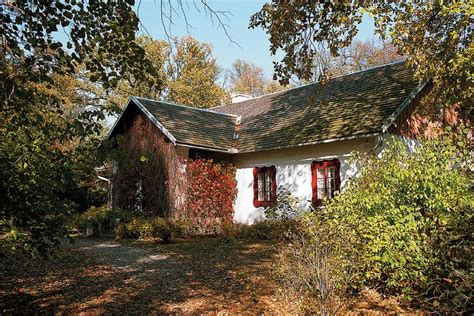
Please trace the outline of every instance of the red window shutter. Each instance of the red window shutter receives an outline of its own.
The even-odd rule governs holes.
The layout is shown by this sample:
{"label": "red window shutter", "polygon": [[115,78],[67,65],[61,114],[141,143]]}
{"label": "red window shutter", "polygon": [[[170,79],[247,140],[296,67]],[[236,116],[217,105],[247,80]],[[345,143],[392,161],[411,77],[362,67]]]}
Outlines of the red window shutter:
{"label": "red window shutter", "polygon": [[318,204],[317,187],[317,169],[321,167],[321,163],[319,162],[314,162],[311,165],[312,182],[311,180],[312,187],[312,203],[315,205],[319,205],[320,203],[320,199]]}
{"label": "red window shutter", "polygon": [[253,181],[254,196],[253,203],[255,207],[259,207],[258,194],[258,175],[260,171],[260,169],[259,167],[255,167],[253,170],[254,182]]}
{"label": "red window shutter", "polygon": [[340,162],[337,158],[332,160],[322,161],[316,161],[311,164],[312,181],[312,203],[315,205],[321,205],[322,201],[322,197],[318,197],[318,186],[317,175],[318,169],[325,169],[325,182],[327,178],[327,168],[331,167],[335,167],[335,179],[334,177],[335,185],[335,190],[339,192],[341,183],[340,176]]}

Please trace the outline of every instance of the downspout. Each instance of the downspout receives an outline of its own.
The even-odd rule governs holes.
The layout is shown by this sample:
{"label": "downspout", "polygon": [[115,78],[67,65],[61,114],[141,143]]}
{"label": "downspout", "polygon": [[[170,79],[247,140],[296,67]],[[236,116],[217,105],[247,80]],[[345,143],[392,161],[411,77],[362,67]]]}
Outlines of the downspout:
{"label": "downspout", "polygon": [[108,197],[107,202],[109,211],[112,211],[113,207],[112,200],[112,183],[110,179],[100,176],[98,176],[98,179],[105,181],[108,183]]}

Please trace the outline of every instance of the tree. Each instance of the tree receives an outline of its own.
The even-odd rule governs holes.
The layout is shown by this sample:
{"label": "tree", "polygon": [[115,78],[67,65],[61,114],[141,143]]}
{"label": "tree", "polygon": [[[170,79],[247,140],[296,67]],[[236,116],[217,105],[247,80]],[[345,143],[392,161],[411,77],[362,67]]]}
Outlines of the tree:
{"label": "tree", "polygon": [[263,94],[263,90],[265,85],[265,80],[262,68],[257,66],[252,63],[243,60],[237,59],[232,65],[232,67],[229,73],[230,85],[230,91],[235,92],[244,93],[253,96],[258,96]]}
{"label": "tree", "polygon": [[267,80],[264,86],[263,93],[264,94],[268,94],[286,90],[292,87],[292,85],[282,86],[278,81],[272,80]]}
{"label": "tree", "polygon": [[[139,19],[134,10],[134,0],[86,1],[67,0],[51,2],[45,1],[17,0],[0,2],[0,76],[0,175],[0,232],[7,232],[0,245],[0,251],[5,250],[6,239],[15,242],[10,249],[18,249],[18,245],[29,252],[45,254],[65,236],[64,221],[80,199],[76,190],[86,176],[94,176],[93,167],[99,164],[96,154],[103,120],[110,101],[110,94],[121,84],[128,83],[120,88],[139,90],[140,95],[161,93],[163,85],[163,70],[160,62],[153,62],[152,58],[160,59],[151,52],[146,52],[135,35],[139,29]],[[214,11],[205,0],[200,0],[200,6],[227,32],[221,20],[227,13]],[[161,17],[171,22],[171,15],[176,9],[169,3],[161,12]],[[185,15],[185,8],[181,2],[177,5]]]}
{"label": "tree", "polygon": [[[133,10],[133,1],[103,2],[99,1],[79,2],[68,0],[52,3],[23,1],[1,2],[0,22],[2,27],[0,54],[0,99],[0,179],[0,231],[8,233],[9,240],[16,241],[12,247],[20,247],[31,253],[45,254],[50,247],[59,244],[59,239],[65,236],[64,221],[69,212],[74,209],[74,202],[70,194],[84,172],[89,172],[96,165],[95,156],[91,154],[97,147],[96,135],[101,131],[100,121],[104,118],[100,99],[95,103],[88,103],[91,99],[88,94],[76,89],[77,85],[87,83],[75,80],[79,71],[88,82],[95,82],[105,88],[115,87],[118,81],[130,77],[155,78],[156,72],[144,51],[134,40],[139,21]],[[65,31],[67,40],[61,41],[54,34],[60,30]]]}
{"label": "tree", "polygon": [[172,43],[161,40],[155,40],[146,36],[137,37],[137,43],[144,49],[146,54],[159,74],[150,90],[146,81],[141,78],[131,78],[119,81],[116,89],[108,98],[109,104],[115,107],[122,108],[130,96],[134,95],[156,99],[162,99],[166,101],[203,108],[219,105],[226,99],[227,94],[217,81],[220,75],[220,70],[216,60],[212,55],[212,46],[206,43],[202,43],[189,36],[184,37],[180,39],[174,38]]}
{"label": "tree", "polygon": [[163,96],[163,92],[166,88],[168,81],[166,68],[171,50],[168,42],[163,40],[155,40],[147,36],[141,36],[136,39],[137,44],[144,49],[145,54],[152,64],[157,73],[157,76],[152,78],[134,77],[130,77],[119,81],[115,89],[107,97],[107,107],[115,109],[121,109],[126,105],[127,101],[130,96],[137,96],[146,97],[154,99],[158,99]]}
{"label": "tree", "polygon": [[318,48],[314,51],[313,68],[310,80],[300,79],[299,84],[305,84],[315,82],[350,73],[363,70],[380,65],[402,60],[402,56],[398,55],[396,48],[391,43],[384,41],[378,43],[373,39],[365,42],[355,41],[348,47],[340,50],[340,56],[333,57],[327,47],[321,43],[316,46]]}
{"label": "tree", "polygon": [[288,87],[283,86],[273,80],[268,80],[264,75],[262,67],[257,66],[250,62],[238,59],[233,63],[228,75],[229,75],[230,85],[229,90],[232,92],[244,93],[254,97],[287,89]]}
{"label": "tree", "polygon": [[189,105],[201,108],[205,108],[220,105],[226,96],[225,90],[216,82],[220,75],[220,69],[215,58],[212,55],[212,46],[206,43],[202,43],[189,36],[178,39],[174,38],[173,49],[167,67],[168,80],[167,81],[167,90],[165,96],[166,99],[175,103]]}
{"label": "tree", "polygon": [[397,50],[391,43],[384,41],[378,44],[373,40],[368,40],[365,42],[355,41],[347,48],[342,50],[340,57],[343,67],[347,69],[346,71],[359,71],[380,65],[402,60],[402,56],[398,55]]}
{"label": "tree", "polygon": [[368,14],[375,19],[375,33],[383,39],[389,38],[400,55],[407,57],[409,65],[414,67],[417,77],[421,80],[432,79],[433,85],[430,95],[427,99],[432,113],[437,114],[442,107],[458,104],[465,118],[471,118],[473,113],[472,98],[473,89],[472,80],[472,54],[473,50],[471,20],[474,10],[474,5],[470,1],[438,2],[423,2],[419,3],[407,2],[319,2],[298,0],[290,2],[273,1],[264,5],[260,11],[251,17],[250,27],[261,27],[266,30],[270,37],[270,50],[273,55],[280,49],[284,54],[283,59],[275,64],[275,73],[282,83],[287,83],[293,74],[304,80],[310,80],[314,73],[313,63],[317,55],[318,44],[323,44],[328,48],[333,56],[339,56],[342,49],[347,48],[353,41],[358,31],[357,27],[361,22],[364,14]]}

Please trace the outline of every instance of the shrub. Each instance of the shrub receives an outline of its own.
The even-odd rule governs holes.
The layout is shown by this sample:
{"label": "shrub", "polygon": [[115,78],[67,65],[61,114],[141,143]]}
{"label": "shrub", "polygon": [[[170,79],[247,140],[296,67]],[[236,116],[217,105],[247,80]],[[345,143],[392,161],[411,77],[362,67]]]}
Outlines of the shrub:
{"label": "shrub", "polygon": [[297,218],[277,221],[262,220],[250,225],[247,224],[235,223],[228,221],[221,224],[218,235],[226,237],[261,240],[272,240],[279,241],[286,240],[299,230],[299,219]]}
{"label": "shrub", "polygon": [[[353,257],[347,256],[347,251],[350,251],[351,244],[343,243],[341,239],[322,225],[317,230],[313,229],[311,234],[306,234],[305,231],[292,233],[289,243],[280,246],[275,266],[276,277],[280,282],[288,301],[293,302],[297,309],[297,313],[307,314],[336,315],[344,305],[351,284],[354,279],[358,261]],[[322,218],[317,218],[322,222]]]}
{"label": "shrub", "polygon": [[146,230],[144,226],[145,222],[145,220],[141,218],[133,218],[131,221],[125,224],[126,229],[126,233],[125,233],[128,239],[137,239],[141,237],[142,235]]}
{"label": "shrub", "polygon": [[265,218],[268,220],[278,221],[281,220],[286,220],[297,217],[302,211],[301,208],[301,199],[297,197],[292,195],[288,190],[280,186],[277,193],[276,202],[272,206],[265,208]]}
{"label": "shrub", "polygon": [[115,230],[115,235],[117,239],[128,239],[129,237],[127,228],[127,224],[125,223],[122,223],[118,224]]}
{"label": "shrub", "polygon": [[175,232],[175,227],[172,222],[166,219],[162,218],[156,218],[151,221],[151,237],[160,238],[161,238],[164,243],[170,243]]}
{"label": "shrub", "polygon": [[83,233],[86,231],[87,227],[92,227],[94,235],[100,235],[105,232],[113,231],[118,222],[125,220],[130,216],[126,213],[119,209],[114,210],[110,210],[107,205],[99,206],[101,207],[92,206],[86,211],[84,213],[75,215],[69,223],[69,228],[76,229]]}
{"label": "shrub", "polygon": [[[453,143],[453,136],[423,142],[411,154],[401,142],[393,141],[380,157],[369,157],[364,161],[361,176],[353,181],[346,190],[327,203],[321,211],[325,219],[323,223],[331,231],[338,232],[334,237],[335,242],[341,238],[348,240],[353,247],[344,256],[356,254],[362,259],[354,284],[376,286],[386,293],[399,293],[425,304],[425,308],[443,312],[450,311],[464,312],[473,299],[472,291],[465,285],[472,281],[471,264],[473,209],[472,183],[462,166],[466,166],[465,156],[466,152],[462,138]],[[318,232],[321,223],[319,218],[312,219],[308,214],[309,224],[306,229],[307,233]]]}
{"label": "shrub", "polygon": [[136,217],[127,223],[122,223],[117,226],[115,233],[117,239],[131,239],[160,238],[165,243],[170,243],[175,236],[180,236],[181,232],[180,227],[176,226],[173,222],[168,219],[158,217],[152,218],[144,218]]}
{"label": "shrub", "polygon": [[191,221],[183,219],[172,219],[171,222],[174,229],[174,236],[178,238],[186,238],[191,237],[196,235],[195,230],[195,226]]}

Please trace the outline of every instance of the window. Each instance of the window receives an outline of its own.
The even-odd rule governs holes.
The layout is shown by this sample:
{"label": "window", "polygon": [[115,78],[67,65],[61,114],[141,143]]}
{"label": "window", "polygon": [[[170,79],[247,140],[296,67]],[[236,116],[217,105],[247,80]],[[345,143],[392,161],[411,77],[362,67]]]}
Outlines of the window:
{"label": "window", "polygon": [[312,176],[312,200],[313,204],[317,205],[321,205],[322,200],[325,198],[332,198],[335,192],[340,190],[340,163],[338,159],[333,160],[313,162],[311,166]]}
{"label": "window", "polygon": [[254,207],[268,206],[272,205],[276,199],[276,169],[274,165],[269,167],[256,167],[253,172],[254,176]]}

